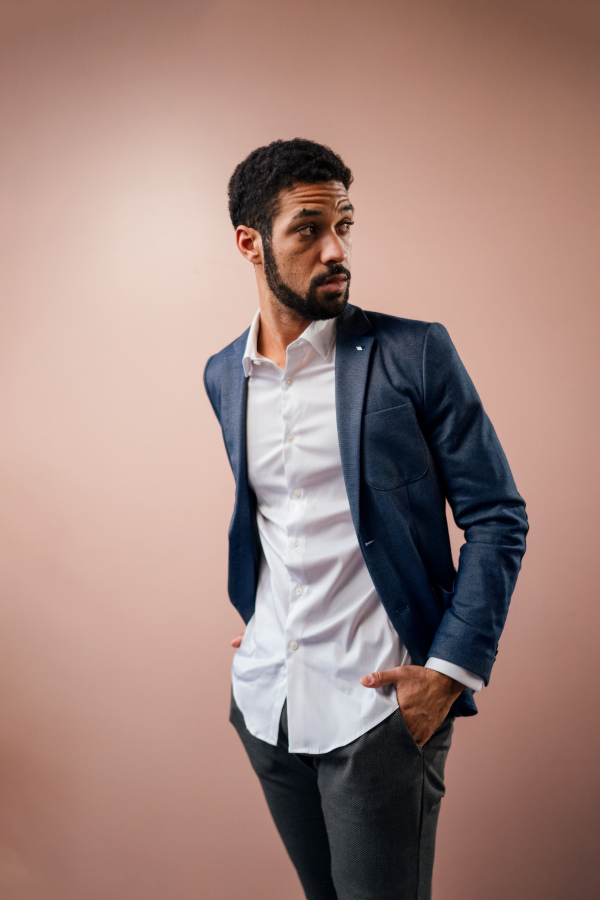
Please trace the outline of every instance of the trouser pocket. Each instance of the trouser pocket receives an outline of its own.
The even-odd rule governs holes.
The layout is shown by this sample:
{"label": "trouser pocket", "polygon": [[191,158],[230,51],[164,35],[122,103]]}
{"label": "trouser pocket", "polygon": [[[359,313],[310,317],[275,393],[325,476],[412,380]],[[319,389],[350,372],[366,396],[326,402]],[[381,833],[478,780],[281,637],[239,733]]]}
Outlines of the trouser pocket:
{"label": "trouser pocket", "polygon": [[404,731],[409,739],[420,754],[423,752],[423,748],[418,744],[409,728],[403,715],[402,711],[399,706],[396,714],[401,722]]}

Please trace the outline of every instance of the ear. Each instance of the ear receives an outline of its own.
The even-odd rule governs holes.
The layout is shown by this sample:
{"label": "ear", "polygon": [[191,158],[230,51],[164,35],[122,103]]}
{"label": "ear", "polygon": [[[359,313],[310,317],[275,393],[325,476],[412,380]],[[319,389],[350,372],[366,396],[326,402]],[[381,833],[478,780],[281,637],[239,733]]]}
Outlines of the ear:
{"label": "ear", "polygon": [[241,225],[236,228],[236,242],[238,249],[243,256],[254,265],[259,264],[263,262],[262,247],[262,240],[260,234],[256,229]]}

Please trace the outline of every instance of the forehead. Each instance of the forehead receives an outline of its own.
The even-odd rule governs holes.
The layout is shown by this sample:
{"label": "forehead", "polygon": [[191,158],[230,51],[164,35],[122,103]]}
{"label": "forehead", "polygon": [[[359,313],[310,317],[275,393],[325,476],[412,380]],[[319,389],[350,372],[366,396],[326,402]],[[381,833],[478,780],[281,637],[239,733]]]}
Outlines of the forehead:
{"label": "forehead", "polygon": [[289,188],[281,190],[278,196],[278,206],[277,219],[287,220],[299,214],[303,209],[312,210],[320,210],[324,213],[336,211],[349,203],[348,192],[342,183],[337,181],[319,183],[298,183]]}

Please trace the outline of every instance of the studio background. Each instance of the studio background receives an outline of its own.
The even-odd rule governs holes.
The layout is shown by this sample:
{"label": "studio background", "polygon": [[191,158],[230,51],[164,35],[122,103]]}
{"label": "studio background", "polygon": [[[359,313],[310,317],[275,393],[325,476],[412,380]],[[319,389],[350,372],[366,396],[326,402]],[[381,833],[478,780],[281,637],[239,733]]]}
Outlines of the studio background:
{"label": "studio background", "polygon": [[598,868],[598,437],[598,159],[600,6],[579,0],[431,0],[200,2],[189,0],[2,0],[0,4],[2,252],[0,341],[0,897],[7,900],[300,900],[302,895],[228,715],[230,647],[241,622],[226,596],[226,542],[234,486],[219,431],[201,383],[205,360],[246,329],[258,304],[252,269],[236,251],[226,206],[226,183],[235,165],[253,148],[277,138],[309,137],[332,146],[355,171],[352,199],[357,208],[351,300],[362,307],[446,324],[500,436],[531,520],[529,545],[490,684],[479,697],[480,716],[458,722],[448,763],[434,880],[435,900],[592,900],[600,895]]}

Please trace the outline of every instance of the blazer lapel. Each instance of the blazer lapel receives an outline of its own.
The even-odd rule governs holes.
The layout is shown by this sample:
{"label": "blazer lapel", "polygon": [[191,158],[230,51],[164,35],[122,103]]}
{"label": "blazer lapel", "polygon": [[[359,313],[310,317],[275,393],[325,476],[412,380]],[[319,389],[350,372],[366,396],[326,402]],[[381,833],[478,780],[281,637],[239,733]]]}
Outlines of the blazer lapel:
{"label": "blazer lapel", "polygon": [[253,613],[255,601],[257,572],[260,549],[256,527],[256,522],[248,484],[246,440],[246,418],[248,383],[243,370],[242,360],[247,336],[247,332],[233,346],[222,376],[221,420],[225,442],[233,472],[236,486],[234,509],[229,531],[229,569],[228,588],[231,599],[247,624]]}
{"label": "blazer lapel", "polygon": [[363,311],[356,307],[348,306],[345,313],[339,318],[336,343],[335,384],[336,416],[338,437],[343,474],[353,522],[358,536],[359,532],[359,499],[361,428],[363,407],[374,338],[365,333],[371,329],[371,325]]}
{"label": "blazer lapel", "polygon": [[247,338],[247,331],[234,344],[223,372],[222,381],[221,422],[235,480],[237,490],[247,482],[246,454],[246,418],[247,396],[247,381],[242,364],[242,360]]}

